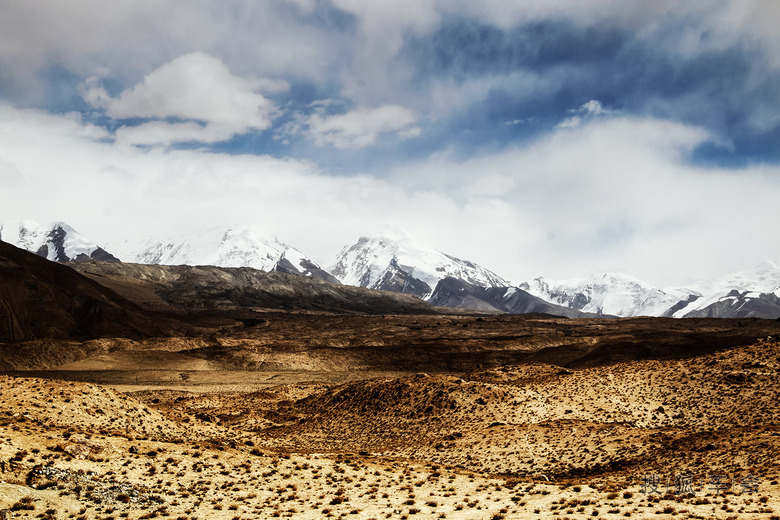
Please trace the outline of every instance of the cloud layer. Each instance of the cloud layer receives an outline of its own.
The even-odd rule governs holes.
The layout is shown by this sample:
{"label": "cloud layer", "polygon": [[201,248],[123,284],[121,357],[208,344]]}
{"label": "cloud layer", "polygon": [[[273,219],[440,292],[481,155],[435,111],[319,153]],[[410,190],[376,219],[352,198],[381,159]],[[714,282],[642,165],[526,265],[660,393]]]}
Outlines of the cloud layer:
{"label": "cloud layer", "polygon": [[[716,274],[778,255],[779,227],[765,225],[777,219],[776,201],[780,195],[780,168],[749,168],[738,173],[686,165],[685,157],[709,135],[701,129],[664,121],[618,117],[587,121],[576,127],[561,129],[534,143],[460,161],[455,153],[408,164],[380,180],[369,175],[331,176],[309,162],[263,156],[235,156],[191,150],[145,150],[105,141],[105,132],[76,118],[6,108],[0,111],[0,174],[16,196],[3,202],[3,216],[21,215],[42,220],[63,219],[108,247],[130,237],[188,231],[212,225],[249,225],[278,236],[326,263],[342,246],[361,236],[390,228],[402,230],[460,257],[473,259],[517,281],[539,273],[556,276],[584,275],[597,270],[627,270],[657,283],[682,282],[685,275]],[[35,153],[44,144],[48,154]]]}

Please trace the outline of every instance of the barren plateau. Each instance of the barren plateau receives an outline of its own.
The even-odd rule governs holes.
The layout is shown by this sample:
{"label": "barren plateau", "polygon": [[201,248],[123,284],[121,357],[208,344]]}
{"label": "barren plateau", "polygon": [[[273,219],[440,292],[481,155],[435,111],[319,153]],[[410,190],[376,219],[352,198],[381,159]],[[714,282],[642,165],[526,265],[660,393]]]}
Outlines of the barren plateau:
{"label": "barren plateau", "polygon": [[[359,293],[350,309],[334,310],[225,305],[207,309],[159,303],[153,286],[115,277],[105,284],[57,272],[75,291],[66,304],[48,277],[50,266],[20,256],[0,295],[11,334],[0,348],[0,518],[98,519],[409,518],[495,519],[508,518],[722,518],[780,518],[780,417],[777,406],[780,395],[780,322],[755,319],[570,319],[541,315],[474,314],[430,308],[423,314],[366,311],[374,301],[390,307],[410,304],[390,296]],[[286,289],[283,276],[275,278],[275,294],[292,294],[297,305],[305,302],[302,287],[329,292],[328,306],[347,295],[320,283]],[[47,295],[46,305],[58,307],[53,314],[29,305],[39,294]],[[204,302],[204,289],[193,296]]]}

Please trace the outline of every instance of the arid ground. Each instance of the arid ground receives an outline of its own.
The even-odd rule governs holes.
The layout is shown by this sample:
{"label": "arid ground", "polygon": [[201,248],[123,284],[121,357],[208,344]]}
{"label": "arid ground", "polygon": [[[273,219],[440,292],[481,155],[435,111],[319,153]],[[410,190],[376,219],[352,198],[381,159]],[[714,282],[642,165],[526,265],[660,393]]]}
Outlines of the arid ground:
{"label": "arid ground", "polygon": [[780,323],[764,320],[676,320],[668,319],[574,320],[541,316],[465,315],[349,315],[306,312],[259,312],[190,315],[187,319],[203,333],[152,339],[37,340],[0,346],[0,479],[0,508],[8,518],[180,519],[321,518],[780,518],[780,386]]}

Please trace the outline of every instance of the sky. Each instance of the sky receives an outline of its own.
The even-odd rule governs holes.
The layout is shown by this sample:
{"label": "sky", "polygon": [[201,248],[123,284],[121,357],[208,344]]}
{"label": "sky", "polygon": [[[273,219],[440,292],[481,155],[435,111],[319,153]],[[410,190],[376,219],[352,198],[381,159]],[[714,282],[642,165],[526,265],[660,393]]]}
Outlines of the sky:
{"label": "sky", "polygon": [[0,2],[0,220],[64,221],[106,248],[120,241],[173,236],[215,226],[249,226],[290,244],[327,267],[342,248],[361,237],[401,232],[444,252],[476,262],[517,283],[537,276],[564,279],[605,272],[625,272],[658,286],[683,284],[780,259],[780,30],[780,3],[772,0],[719,0],[626,2],[622,0],[276,0],[113,0],[33,0]]}

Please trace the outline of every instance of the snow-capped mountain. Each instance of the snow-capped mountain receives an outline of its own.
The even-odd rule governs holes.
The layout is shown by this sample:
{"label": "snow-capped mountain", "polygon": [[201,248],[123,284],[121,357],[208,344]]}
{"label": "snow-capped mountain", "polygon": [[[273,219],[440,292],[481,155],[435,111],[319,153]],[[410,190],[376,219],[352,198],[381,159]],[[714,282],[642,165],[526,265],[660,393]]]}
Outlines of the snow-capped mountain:
{"label": "snow-capped mountain", "polygon": [[467,309],[488,312],[502,312],[512,314],[542,313],[573,318],[593,317],[593,315],[564,306],[556,305],[516,287],[478,287],[462,280],[448,277],[438,283],[428,302],[436,306]]}
{"label": "snow-capped mountain", "polygon": [[265,271],[277,271],[318,277],[333,282],[338,282],[300,251],[283,243],[276,238],[266,239],[247,227],[221,227],[208,229],[201,232],[162,239],[158,237],[138,241],[126,241],[115,246],[126,262],[146,264],[181,265],[207,265],[223,267],[249,267]]}
{"label": "snow-capped mountain", "polygon": [[43,224],[30,220],[23,220],[19,221],[8,221],[0,224],[0,240],[31,252],[35,253],[52,261],[63,262],[79,262],[91,260],[118,262],[117,258],[63,222],[55,222]]}
{"label": "snow-capped mountain", "polygon": [[780,317],[780,263],[768,261],[749,271],[736,272],[715,280],[698,282],[686,288],[656,288],[636,278],[622,274],[602,274],[583,279],[556,281],[537,278],[530,282],[520,284],[520,288],[549,302],[574,309],[601,314],[609,314],[626,317],[634,316],[701,317],[754,317],[774,319]]}
{"label": "snow-capped mountain", "polygon": [[520,284],[520,288],[551,303],[591,313],[621,316],[661,316],[674,305],[692,295],[699,296],[696,291],[681,288],[659,289],[629,275],[614,273],[591,275],[587,278],[563,281],[547,280],[541,277],[525,283]]}
{"label": "snow-capped mountain", "polygon": [[344,284],[411,294],[426,299],[432,294],[438,282],[447,277],[459,279],[479,287],[505,287],[510,284],[498,275],[472,262],[459,259],[428,247],[407,237],[390,238],[386,237],[361,237],[356,244],[344,248],[339,254],[336,263],[328,270]]}
{"label": "snow-capped mountain", "polygon": [[780,263],[773,261],[767,261],[750,270],[731,273],[717,280],[700,282],[694,286],[702,297],[680,306],[668,315],[676,317],[754,317],[775,318],[780,317]]}
{"label": "snow-capped mountain", "polygon": [[[269,240],[247,227],[214,228],[164,239],[127,240],[107,248],[113,255],[63,222],[42,223],[25,220],[0,223],[0,240],[58,262],[82,262],[92,260],[118,262],[117,256],[127,262],[146,264],[190,265],[210,265],[222,267],[245,267],[318,277],[330,282],[411,294],[437,304],[507,312],[544,312],[575,316],[570,310],[590,315],[691,317],[780,318],[780,262],[768,261],[751,270],[732,273],[715,280],[698,282],[685,288],[657,288],[629,275],[611,273],[570,280],[550,280],[540,277],[515,286],[498,275],[476,264],[438,251],[405,236],[360,238],[356,244],[343,248],[329,272],[324,270],[300,251],[274,238]],[[449,282],[436,294],[437,284],[445,279]],[[559,307],[545,307],[532,296]]]}

